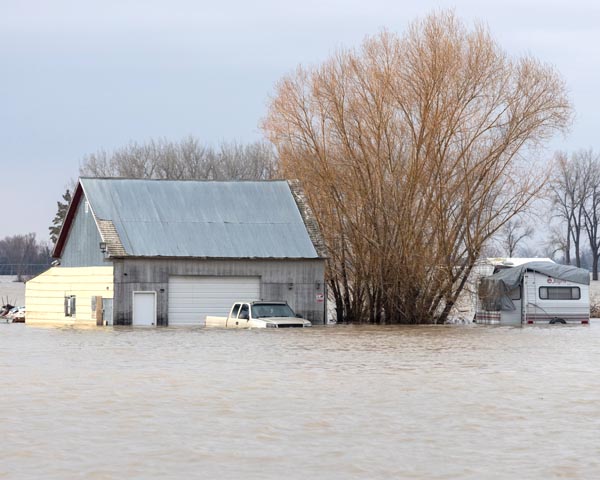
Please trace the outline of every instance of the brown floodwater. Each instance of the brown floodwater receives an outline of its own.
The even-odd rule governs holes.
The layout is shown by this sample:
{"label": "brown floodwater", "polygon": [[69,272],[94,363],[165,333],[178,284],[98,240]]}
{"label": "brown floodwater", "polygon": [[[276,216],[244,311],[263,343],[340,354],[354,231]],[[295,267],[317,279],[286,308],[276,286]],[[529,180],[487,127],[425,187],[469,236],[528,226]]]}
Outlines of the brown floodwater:
{"label": "brown floodwater", "polygon": [[555,326],[518,328],[481,326],[419,327],[364,327],[340,326],[295,330],[247,330],[96,328],[36,328],[25,325],[0,325],[0,478],[31,479],[197,478],[218,479],[495,479],[600,478],[600,322],[587,326]]}

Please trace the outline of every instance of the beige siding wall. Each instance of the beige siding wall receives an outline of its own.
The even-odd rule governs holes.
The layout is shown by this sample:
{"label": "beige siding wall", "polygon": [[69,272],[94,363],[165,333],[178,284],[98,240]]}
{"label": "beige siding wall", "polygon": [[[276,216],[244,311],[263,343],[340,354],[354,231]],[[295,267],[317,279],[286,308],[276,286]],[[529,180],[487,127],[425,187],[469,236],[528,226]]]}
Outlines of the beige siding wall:
{"label": "beige siding wall", "polygon": [[[26,324],[90,324],[95,325],[96,321],[92,311],[92,297],[99,296],[113,299],[113,266],[105,267],[54,267],[27,282],[25,295],[26,311]],[[65,296],[76,295],[76,313],[74,317],[65,316],[64,307]]]}

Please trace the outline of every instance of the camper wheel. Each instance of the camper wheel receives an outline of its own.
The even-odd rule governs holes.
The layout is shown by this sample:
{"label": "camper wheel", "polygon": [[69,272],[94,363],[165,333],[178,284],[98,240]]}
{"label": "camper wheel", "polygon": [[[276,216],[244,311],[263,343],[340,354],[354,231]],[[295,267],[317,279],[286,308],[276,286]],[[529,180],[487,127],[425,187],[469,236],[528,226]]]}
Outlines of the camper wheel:
{"label": "camper wheel", "polygon": [[560,318],[554,318],[548,323],[553,324],[566,324],[566,321],[564,319]]}

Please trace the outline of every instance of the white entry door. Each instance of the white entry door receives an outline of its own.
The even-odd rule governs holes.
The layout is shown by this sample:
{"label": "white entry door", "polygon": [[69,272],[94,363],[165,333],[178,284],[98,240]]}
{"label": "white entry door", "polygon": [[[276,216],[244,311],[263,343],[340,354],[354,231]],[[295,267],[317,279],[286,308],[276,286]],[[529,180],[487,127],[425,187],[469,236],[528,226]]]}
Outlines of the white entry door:
{"label": "white entry door", "polygon": [[260,300],[260,277],[189,276],[171,276],[168,283],[168,325],[173,326],[204,326],[206,315],[217,316],[226,316],[234,302]]}
{"label": "white entry door", "polygon": [[156,325],[156,292],[133,292],[133,317],[132,324],[139,326],[152,326]]}

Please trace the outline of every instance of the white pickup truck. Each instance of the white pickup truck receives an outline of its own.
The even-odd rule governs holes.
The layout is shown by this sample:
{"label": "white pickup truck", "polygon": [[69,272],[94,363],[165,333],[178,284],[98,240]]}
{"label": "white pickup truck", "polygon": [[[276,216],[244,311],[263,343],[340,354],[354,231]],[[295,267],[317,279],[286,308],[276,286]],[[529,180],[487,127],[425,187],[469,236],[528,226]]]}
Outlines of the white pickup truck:
{"label": "white pickup truck", "polygon": [[231,308],[228,317],[206,316],[205,327],[235,328],[269,328],[308,327],[312,326],[311,322],[303,319],[298,315],[297,316],[286,302],[268,302],[236,302]]}

